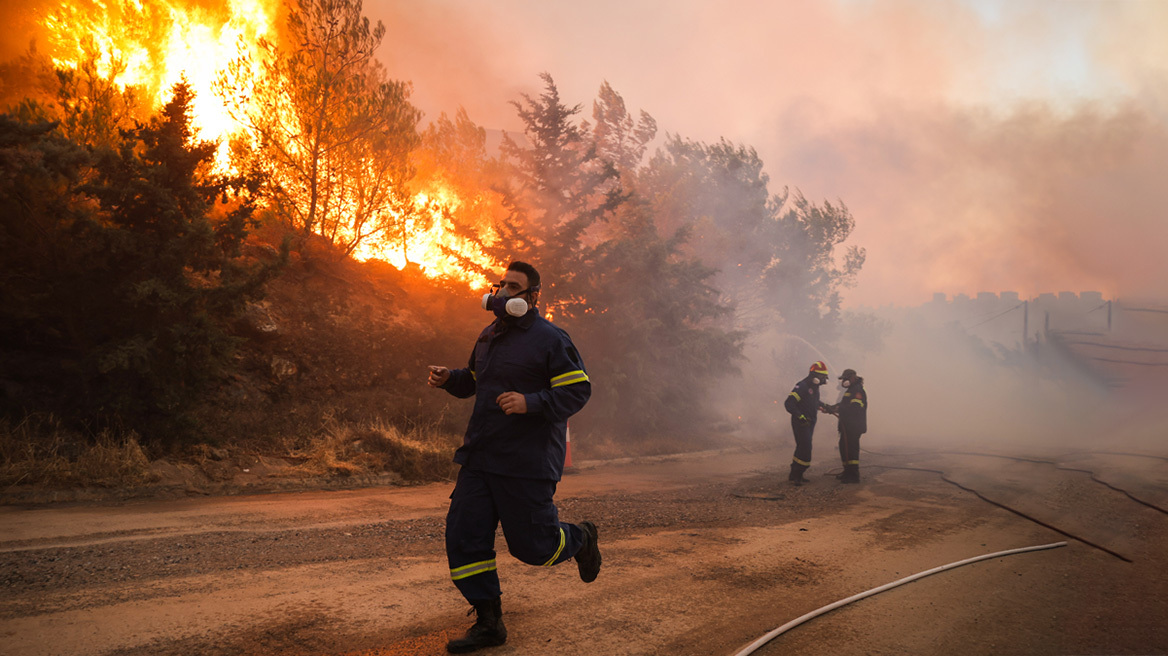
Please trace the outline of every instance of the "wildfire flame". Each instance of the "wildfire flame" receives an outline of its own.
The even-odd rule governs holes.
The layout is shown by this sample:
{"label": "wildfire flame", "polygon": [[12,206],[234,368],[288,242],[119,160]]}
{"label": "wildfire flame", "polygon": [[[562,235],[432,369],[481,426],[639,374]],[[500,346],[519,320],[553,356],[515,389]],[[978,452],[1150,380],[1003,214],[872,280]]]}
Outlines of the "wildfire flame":
{"label": "wildfire flame", "polygon": [[[240,58],[242,48],[251,49],[249,60],[259,66],[263,56],[257,46],[261,39],[274,40],[277,34],[277,0],[224,0],[220,4],[187,0],[73,0],[56,6],[39,19],[47,34],[47,51],[56,67],[76,69],[88,58],[96,55],[97,73],[122,87],[134,86],[142,91],[157,108],[169,101],[172,87],[183,78],[195,93],[191,121],[200,139],[219,141],[220,147],[215,162],[220,171],[230,171],[228,142],[244,128],[229,115],[226,102],[214,84],[218,76],[227,72],[229,63]],[[485,269],[497,266],[473,244],[454,235],[447,215],[461,206],[459,195],[448,187],[431,185],[434,189],[414,195],[415,210],[429,217],[427,230],[413,229],[414,219],[406,219],[405,244],[382,239],[363,242],[353,254],[357,260],[382,259],[401,269],[409,263],[417,264],[427,276],[456,278],[475,288],[482,283],[482,274],[448,254],[453,252]]]}
{"label": "wildfire flame", "polygon": [[205,6],[191,7],[165,0],[93,0],[62,3],[43,17],[42,23],[47,30],[49,51],[56,67],[76,69],[88,56],[97,55],[97,73],[122,87],[137,86],[159,107],[168,102],[172,87],[184,77],[196,95],[193,104],[193,125],[202,139],[221,140],[217,162],[222,168],[227,166],[227,137],[241,128],[229,115],[222,98],[214,92],[213,83],[220,69],[239,54],[239,48],[271,36],[275,4],[256,0],[227,0],[226,7],[218,13]]}
{"label": "wildfire flame", "polygon": [[433,277],[445,276],[463,279],[474,288],[482,285],[482,275],[464,267],[457,257],[450,255],[451,250],[485,269],[497,268],[496,264],[481,253],[475,244],[454,235],[446,213],[458,211],[462,200],[448,188],[439,188],[430,193],[420,192],[412,199],[417,212],[428,216],[429,227],[423,230],[414,225],[416,219],[406,218],[406,233],[411,235],[404,245],[392,243],[385,239],[363,242],[352,255],[358,260],[381,259],[400,269],[412,263],[418,265],[426,275]]}

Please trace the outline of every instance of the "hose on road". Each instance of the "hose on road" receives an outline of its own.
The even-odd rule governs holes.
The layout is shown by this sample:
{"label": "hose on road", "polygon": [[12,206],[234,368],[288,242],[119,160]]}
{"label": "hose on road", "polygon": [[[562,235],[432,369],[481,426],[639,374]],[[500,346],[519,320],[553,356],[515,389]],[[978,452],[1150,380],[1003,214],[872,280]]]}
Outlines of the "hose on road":
{"label": "hose on road", "polygon": [[959,561],[924,571],[835,602],[804,615],[775,629],[756,640],[736,654],[736,656],[747,656],[781,634],[807,621],[850,603],[939,572],[987,559],[1066,546],[1067,542],[1061,542],[1014,549],[987,554]]}

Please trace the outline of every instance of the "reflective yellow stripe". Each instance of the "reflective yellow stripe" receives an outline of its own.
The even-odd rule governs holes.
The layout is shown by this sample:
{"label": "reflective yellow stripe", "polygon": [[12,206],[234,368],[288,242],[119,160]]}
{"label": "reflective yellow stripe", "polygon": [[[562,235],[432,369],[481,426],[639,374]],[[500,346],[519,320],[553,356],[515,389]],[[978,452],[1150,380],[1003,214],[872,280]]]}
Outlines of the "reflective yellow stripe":
{"label": "reflective yellow stripe", "polygon": [[550,559],[542,565],[545,567],[552,566],[562,552],[566,542],[565,534],[562,527],[560,529],[560,543],[558,548]]}
{"label": "reflective yellow stripe", "polygon": [[861,407],[864,407],[864,402],[860,399],[852,399],[851,403],[857,403],[861,405]]}
{"label": "reflective yellow stripe", "polygon": [[804,461],[793,457],[793,461],[798,464],[801,465],[805,466],[809,466],[812,464],[808,461]]}
{"label": "reflective yellow stripe", "polygon": [[470,372],[472,376],[472,380],[475,380],[477,383],[477,378],[476,373],[474,370],[470,370]]}
{"label": "reflective yellow stripe", "polygon": [[588,381],[589,379],[586,373],[582,370],[577,370],[556,376],[551,379],[551,384],[552,388]]}
{"label": "reflective yellow stripe", "polygon": [[801,401],[801,399],[800,395],[793,391],[789,394],[789,396],[793,396],[795,397],[797,401]]}
{"label": "reflective yellow stripe", "polygon": [[859,460],[848,460],[850,461],[845,461],[844,465],[859,465]]}
{"label": "reflective yellow stripe", "polygon": [[455,568],[450,570],[452,580],[460,580],[478,574],[496,570],[496,559],[478,562]]}

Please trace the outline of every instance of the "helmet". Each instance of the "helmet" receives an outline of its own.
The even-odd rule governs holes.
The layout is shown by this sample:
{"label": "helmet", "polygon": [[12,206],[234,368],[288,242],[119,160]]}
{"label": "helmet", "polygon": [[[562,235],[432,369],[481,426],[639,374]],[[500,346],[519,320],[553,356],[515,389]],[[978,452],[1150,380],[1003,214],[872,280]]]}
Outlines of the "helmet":
{"label": "helmet", "polygon": [[826,364],[822,361],[815,361],[810,367],[810,373],[814,374],[818,374],[822,375],[827,376],[828,370]]}

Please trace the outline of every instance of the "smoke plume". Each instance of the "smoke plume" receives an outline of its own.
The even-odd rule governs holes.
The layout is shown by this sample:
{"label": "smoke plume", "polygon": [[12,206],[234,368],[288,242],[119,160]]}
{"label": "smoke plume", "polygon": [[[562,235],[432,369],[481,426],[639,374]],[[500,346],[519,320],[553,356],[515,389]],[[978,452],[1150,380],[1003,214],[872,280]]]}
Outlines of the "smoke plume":
{"label": "smoke plume", "polygon": [[812,201],[843,200],[857,218],[853,241],[868,250],[868,261],[846,305],[917,304],[938,293],[1016,290],[1024,295],[1063,290],[1096,290],[1110,296],[1165,296],[1168,264],[1158,255],[1168,241],[1168,222],[1161,220],[1168,194],[1158,182],[1168,158],[1168,60],[1163,33],[1168,24],[1168,8],[1158,3],[1020,3],[811,1],[778,3],[750,2],[714,6],[694,0],[671,3],[598,2],[585,9],[571,4],[445,0],[425,3],[371,2],[366,9],[390,28],[382,56],[394,76],[415,81],[415,100],[432,116],[464,105],[473,119],[492,128],[516,129],[512,101],[518,92],[538,93],[538,71],[550,71],[568,101],[589,104],[606,79],[631,105],[653,114],[663,131],[710,142],[722,137],[758,148],[774,184],[798,187]]}

